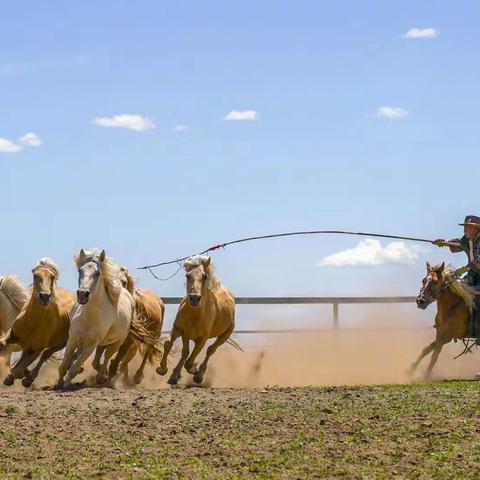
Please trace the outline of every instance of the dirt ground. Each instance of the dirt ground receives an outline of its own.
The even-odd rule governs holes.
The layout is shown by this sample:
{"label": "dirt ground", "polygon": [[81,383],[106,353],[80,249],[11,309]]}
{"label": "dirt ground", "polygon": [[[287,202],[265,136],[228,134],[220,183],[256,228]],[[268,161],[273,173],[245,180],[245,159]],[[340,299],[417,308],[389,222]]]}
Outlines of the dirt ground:
{"label": "dirt ground", "polygon": [[[423,346],[433,339],[433,329],[382,331],[376,326],[370,330],[286,335],[255,339],[237,338],[246,351],[239,352],[227,346],[219,351],[210,364],[204,388],[191,387],[191,376],[184,374],[180,387],[172,388],[149,367],[142,385],[132,388],[119,381],[114,388],[86,388],[65,392],[47,390],[56,380],[58,364],[52,363],[42,372],[33,389],[26,390],[19,384],[13,387],[0,387],[0,478],[113,478],[118,479],[209,478],[285,478],[479,478],[480,464],[479,382],[469,381],[480,368],[479,352],[453,360],[463,346],[453,343],[444,349],[435,372],[436,383],[411,383],[422,379],[426,363],[411,380],[405,372]],[[92,376],[88,361],[85,377]]]}
{"label": "dirt ground", "polygon": [[113,478],[119,479],[194,478],[454,478],[464,477],[478,478],[480,463],[479,384],[463,381],[403,386],[241,389],[205,388],[180,388],[155,390],[114,390],[106,388],[86,388],[73,392],[0,390],[0,477],[5,478]]}

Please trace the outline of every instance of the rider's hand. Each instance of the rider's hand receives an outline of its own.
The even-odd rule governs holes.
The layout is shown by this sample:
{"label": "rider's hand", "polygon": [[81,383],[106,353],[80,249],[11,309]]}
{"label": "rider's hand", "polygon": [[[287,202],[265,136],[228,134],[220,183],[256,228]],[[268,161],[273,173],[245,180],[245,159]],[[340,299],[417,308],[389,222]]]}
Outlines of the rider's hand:
{"label": "rider's hand", "polygon": [[443,247],[446,246],[446,241],[443,239],[437,239],[433,242],[433,245],[435,245],[439,247]]}

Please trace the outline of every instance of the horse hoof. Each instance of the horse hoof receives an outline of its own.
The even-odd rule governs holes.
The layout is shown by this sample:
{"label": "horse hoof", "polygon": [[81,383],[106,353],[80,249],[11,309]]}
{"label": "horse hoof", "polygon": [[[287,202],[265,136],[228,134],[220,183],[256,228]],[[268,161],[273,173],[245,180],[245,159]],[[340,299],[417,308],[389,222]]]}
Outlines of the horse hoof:
{"label": "horse hoof", "polygon": [[192,375],[198,374],[196,373],[198,372],[197,365],[195,364],[192,365],[187,367],[187,366],[185,367],[188,373]]}
{"label": "horse hoof", "polygon": [[201,384],[203,381],[203,375],[202,375],[197,372],[194,376],[193,379],[193,381],[197,384]]}
{"label": "horse hoof", "polygon": [[100,374],[96,376],[96,383],[100,385],[101,385],[105,384],[107,380],[106,376]]}
{"label": "horse hoof", "polygon": [[136,384],[140,384],[142,382],[143,378],[143,376],[139,376],[135,375],[133,378],[134,383]]}
{"label": "horse hoof", "polygon": [[158,375],[163,376],[167,373],[168,369],[167,367],[163,368],[159,366],[158,368],[157,366],[156,372]]}
{"label": "horse hoof", "polygon": [[14,377],[11,375],[7,375],[4,380],[3,383],[5,386],[12,386],[14,383]]}
{"label": "horse hoof", "polygon": [[64,388],[65,383],[63,379],[61,379],[54,385],[53,389],[56,390],[60,390]]}
{"label": "horse hoof", "polygon": [[173,374],[172,374],[168,380],[167,383],[171,385],[176,385],[178,382],[180,378],[181,377]]}
{"label": "horse hoof", "polygon": [[30,387],[32,385],[33,381],[34,380],[28,377],[24,377],[22,380],[22,385],[26,388]]}

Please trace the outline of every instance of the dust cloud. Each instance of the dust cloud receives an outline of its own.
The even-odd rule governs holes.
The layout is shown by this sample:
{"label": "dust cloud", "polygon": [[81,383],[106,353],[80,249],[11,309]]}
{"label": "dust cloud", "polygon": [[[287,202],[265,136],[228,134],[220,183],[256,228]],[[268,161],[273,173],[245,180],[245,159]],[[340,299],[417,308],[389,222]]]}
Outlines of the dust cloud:
{"label": "dust cloud", "polygon": [[[320,331],[274,334],[235,334],[234,338],[243,348],[243,353],[228,345],[223,345],[211,359],[205,378],[205,385],[217,387],[258,388],[269,386],[313,386],[406,383],[423,380],[430,357],[425,358],[413,377],[406,372],[425,346],[435,339],[435,331],[432,325],[412,322],[408,314],[399,313],[386,324],[384,316],[377,313],[373,316],[368,316],[350,326],[342,326],[337,330],[330,328]],[[472,379],[480,369],[480,352],[465,355],[454,361],[455,356],[463,350],[463,343],[459,341],[445,346],[433,373],[432,380],[457,379]],[[166,381],[178,358],[178,353],[169,359],[169,373],[164,377],[158,377],[153,366],[146,366],[143,383],[137,387],[119,377],[113,387],[121,389],[127,388],[146,389],[170,388]],[[36,383],[36,388],[54,384],[57,378],[58,363],[52,362],[41,373]],[[85,373],[78,377],[78,381],[86,379],[88,385],[94,385],[94,374],[90,360],[85,363]],[[192,376],[183,370],[180,385],[192,385]],[[141,360],[137,357],[130,365],[130,377],[134,374]],[[201,362],[205,351],[198,356]],[[300,328],[298,321],[295,328]]]}

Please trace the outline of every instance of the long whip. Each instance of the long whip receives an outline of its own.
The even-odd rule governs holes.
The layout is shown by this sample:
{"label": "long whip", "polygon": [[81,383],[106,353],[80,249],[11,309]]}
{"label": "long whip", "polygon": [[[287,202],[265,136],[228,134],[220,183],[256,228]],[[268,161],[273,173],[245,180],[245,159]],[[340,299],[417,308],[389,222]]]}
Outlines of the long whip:
{"label": "long whip", "polygon": [[[328,234],[336,234],[375,237],[420,242],[434,244],[435,240],[412,237],[361,232],[334,230],[314,230],[312,231],[302,231],[282,233],[266,235],[247,237],[215,245],[200,252],[196,255],[203,255],[216,250],[224,248],[231,245],[241,243],[258,240],[276,238],[307,235]],[[187,256],[168,261],[160,262],[155,264],[139,267],[137,268],[143,270],[147,269],[151,271],[152,267],[153,268],[182,262],[191,256]],[[443,245],[448,246],[459,246],[455,243],[443,242]]]}

